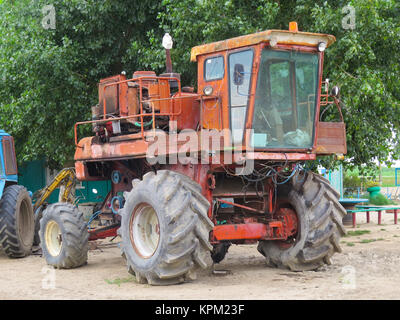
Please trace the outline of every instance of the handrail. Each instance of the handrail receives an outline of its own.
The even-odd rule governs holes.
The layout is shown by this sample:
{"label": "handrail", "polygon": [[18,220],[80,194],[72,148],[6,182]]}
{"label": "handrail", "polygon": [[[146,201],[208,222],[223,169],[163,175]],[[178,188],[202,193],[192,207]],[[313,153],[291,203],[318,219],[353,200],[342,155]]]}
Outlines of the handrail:
{"label": "handrail", "polygon": [[[141,128],[141,136],[144,140],[144,122],[142,118],[152,116],[152,126],[155,131],[155,117],[166,116],[175,117],[182,114],[182,99],[189,98],[193,98],[195,95],[185,96],[177,96],[171,97],[145,100],[146,102],[169,101],[171,102],[170,107],[170,111],[172,108],[172,102],[178,100],[179,102],[179,107],[178,112],[173,112],[155,113],[154,105],[152,105],[152,113],[143,113],[143,101],[142,90],[144,80],[176,80],[178,83],[178,92],[175,93],[181,95],[182,91],[181,90],[180,79],[175,77],[168,77],[146,76],[141,77],[128,79],[108,84],[105,85],[103,89],[103,119],[95,120],[83,121],[75,123],[74,128],[74,138],[76,147],[81,147],[78,143],[78,138],[77,127],[84,124],[103,123],[123,120],[136,118],[140,118]],[[106,107],[106,103],[105,92],[106,88],[118,85],[129,82],[139,82],[139,93],[140,113],[133,115],[119,117],[107,118]],[[197,97],[201,97],[201,94],[197,94]]]}
{"label": "handrail", "polygon": [[[323,81],[322,84],[325,84],[326,87],[325,94],[320,93],[320,106],[327,106],[323,111],[322,113],[320,112],[319,122],[320,120],[321,122],[322,116],[329,107],[330,107],[334,102],[340,114],[340,118],[341,122],[344,122],[344,120],[339,101],[336,97],[332,97],[333,99],[333,101],[329,100],[329,96],[330,98],[331,96],[329,93],[329,82]],[[321,99],[325,96],[325,100]]]}
{"label": "handrail", "polygon": [[[142,85],[142,81],[147,80],[176,80],[178,83],[178,93],[181,93],[181,86],[180,79],[176,77],[168,77],[146,76],[140,76],[142,77],[133,78],[112,83],[108,84],[105,85],[103,89],[103,118],[106,119],[106,105],[105,92],[106,88],[107,88],[114,85],[118,85],[125,83],[131,82],[135,82],[139,81],[139,96],[140,110],[140,114],[143,114],[143,108]],[[141,125],[141,135],[142,139],[144,139],[144,135],[143,116],[140,117]],[[154,111],[154,107],[152,107],[152,111],[153,117],[152,116],[153,124],[153,128],[155,128],[154,125],[155,120]],[[151,101],[151,98],[150,100],[147,101]]]}
{"label": "handrail", "polygon": [[[178,83],[178,93],[181,93],[181,88],[180,79],[176,77],[167,77],[147,76],[140,76],[142,77],[133,78],[111,83],[105,85],[103,89],[103,115],[105,119],[106,113],[106,109],[105,92],[106,88],[111,87],[109,86],[119,85],[125,83],[131,82],[135,82],[139,81],[139,87],[141,90],[142,86],[142,81],[145,80],[176,80]],[[142,92],[140,89],[140,102],[142,105]],[[142,114],[142,110],[141,108],[141,112]]]}

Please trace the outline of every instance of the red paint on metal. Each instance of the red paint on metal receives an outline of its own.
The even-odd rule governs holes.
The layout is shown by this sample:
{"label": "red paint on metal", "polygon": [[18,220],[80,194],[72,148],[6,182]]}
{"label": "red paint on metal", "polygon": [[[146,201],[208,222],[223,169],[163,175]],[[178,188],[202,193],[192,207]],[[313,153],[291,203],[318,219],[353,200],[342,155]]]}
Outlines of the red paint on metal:
{"label": "red paint on metal", "polygon": [[298,220],[296,212],[293,209],[289,208],[280,208],[277,213],[276,215],[277,219],[278,219],[283,222],[285,235],[286,238],[295,235],[298,231]]}
{"label": "red paint on metal", "polygon": [[89,241],[97,240],[100,239],[104,239],[108,237],[112,237],[117,236],[117,230],[119,229],[120,225],[116,225],[118,226],[108,227],[107,227],[99,229],[88,230],[89,234]]}
{"label": "red paint on metal", "polygon": [[224,240],[251,239],[258,239],[260,240],[266,238],[267,234],[267,225],[260,223],[250,223],[246,224],[220,225],[213,228],[213,234],[217,240],[221,241]]}
{"label": "red paint on metal", "polygon": [[219,225],[215,226],[212,233],[214,238],[219,241],[228,240],[286,240],[287,236],[285,232],[283,222],[281,221],[272,221],[265,223],[254,223],[250,222],[241,224],[233,224]]}

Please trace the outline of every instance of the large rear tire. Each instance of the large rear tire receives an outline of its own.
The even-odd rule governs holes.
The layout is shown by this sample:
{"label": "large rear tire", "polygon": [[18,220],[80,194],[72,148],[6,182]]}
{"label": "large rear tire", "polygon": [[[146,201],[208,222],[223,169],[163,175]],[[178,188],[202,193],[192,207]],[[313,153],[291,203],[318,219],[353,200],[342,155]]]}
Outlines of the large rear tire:
{"label": "large rear tire", "polygon": [[207,215],[209,203],[201,193],[201,187],[196,183],[185,176],[172,171],[162,170],[156,174],[149,172],[145,174],[142,181],[136,179],[132,182],[133,187],[130,192],[124,194],[125,200],[124,208],[119,211],[122,217],[119,232],[122,238],[121,248],[123,255],[127,261],[128,270],[135,275],[139,283],[148,283],[152,285],[169,285],[183,282],[188,278],[193,280],[197,268],[208,268],[211,264],[210,252],[213,248],[209,242],[209,232],[213,229],[213,224]]}
{"label": "large rear tire", "polygon": [[281,196],[287,199],[286,205],[290,206],[296,212],[298,221],[298,229],[297,233],[291,240],[286,242],[274,241],[260,241],[258,247],[258,251],[266,257],[268,265],[275,267],[285,267],[295,271],[315,270],[324,265],[331,263],[330,257],[336,252],[342,252],[339,243],[341,236],[345,235],[346,232],[341,220],[346,213],[346,211],[338,200],[340,195],[330,184],[328,180],[325,179],[321,176],[311,172],[302,172],[295,175],[291,181],[291,186],[288,193],[287,198],[285,194]]}
{"label": "large rear tire", "polygon": [[6,188],[0,201],[0,242],[6,254],[11,258],[19,258],[24,257],[30,254],[32,248],[34,233],[34,216],[31,199],[27,190],[23,186],[17,185],[11,185]]}
{"label": "large rear tire", "polygon": [[75,268],[83,265],[87,263],[88,255],[88,244],[89,234],[87,230],[87,225],[83,218],[83,214],[79,212],[76,206],[68,203],[56,203],[47,206],[40,221],[40,228],[39,232],[42,251],[47,263],[55,268],[66,269]]}

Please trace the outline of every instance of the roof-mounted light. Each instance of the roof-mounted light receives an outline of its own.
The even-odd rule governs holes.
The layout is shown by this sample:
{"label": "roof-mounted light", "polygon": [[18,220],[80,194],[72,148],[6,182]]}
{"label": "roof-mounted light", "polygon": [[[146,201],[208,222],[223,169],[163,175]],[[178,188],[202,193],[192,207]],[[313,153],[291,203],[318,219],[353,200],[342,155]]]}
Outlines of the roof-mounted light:
{"label": "roof-mounted light", "polygon": [[289,22],[289,31],[294,32],[298,32],[298,27],[297,22],[293,21],[291,22]]}
{"label": "roof-mounted light", "polygon": [[271,37],[270,41],[270,45],[271,47],[275,47],[277,45],[278,41],[277,42],[277,37],[273,36],[274,37]]}
{"label": "roof-mounted light", "polygon": [[326,49],[327,45],[325,42],[319,42],[318,45],[318,51],[322,52]]}

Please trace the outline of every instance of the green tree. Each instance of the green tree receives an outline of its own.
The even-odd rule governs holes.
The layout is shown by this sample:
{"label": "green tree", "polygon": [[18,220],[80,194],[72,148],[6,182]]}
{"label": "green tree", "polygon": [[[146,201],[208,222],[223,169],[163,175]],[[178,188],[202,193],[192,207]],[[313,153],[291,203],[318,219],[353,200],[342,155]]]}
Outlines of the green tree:
{"label": "green tree", "polygon": [[[96,104],[97,90],[96,84],[100,78],[119,73],[124,70],[134,70],[140,67],[140,55],[128,53],[132,41],[147,42],[146,32],[157,27],[156,17],[159,10],[159,3],[151,1],[117,1],[97,0],[45,1],[12,0],[0,2],[0,126],[11,133],[15,138],[18,158],[19,162],[46,157],[51,167],[61,166],[66,160],[72,159],[75,147],[73,140],[74,133],[73,126],[76,121],[90,120],[90,106]],[[55,10],[55,29],[45,27],[48,12],[42,10],[51,4]]]}

